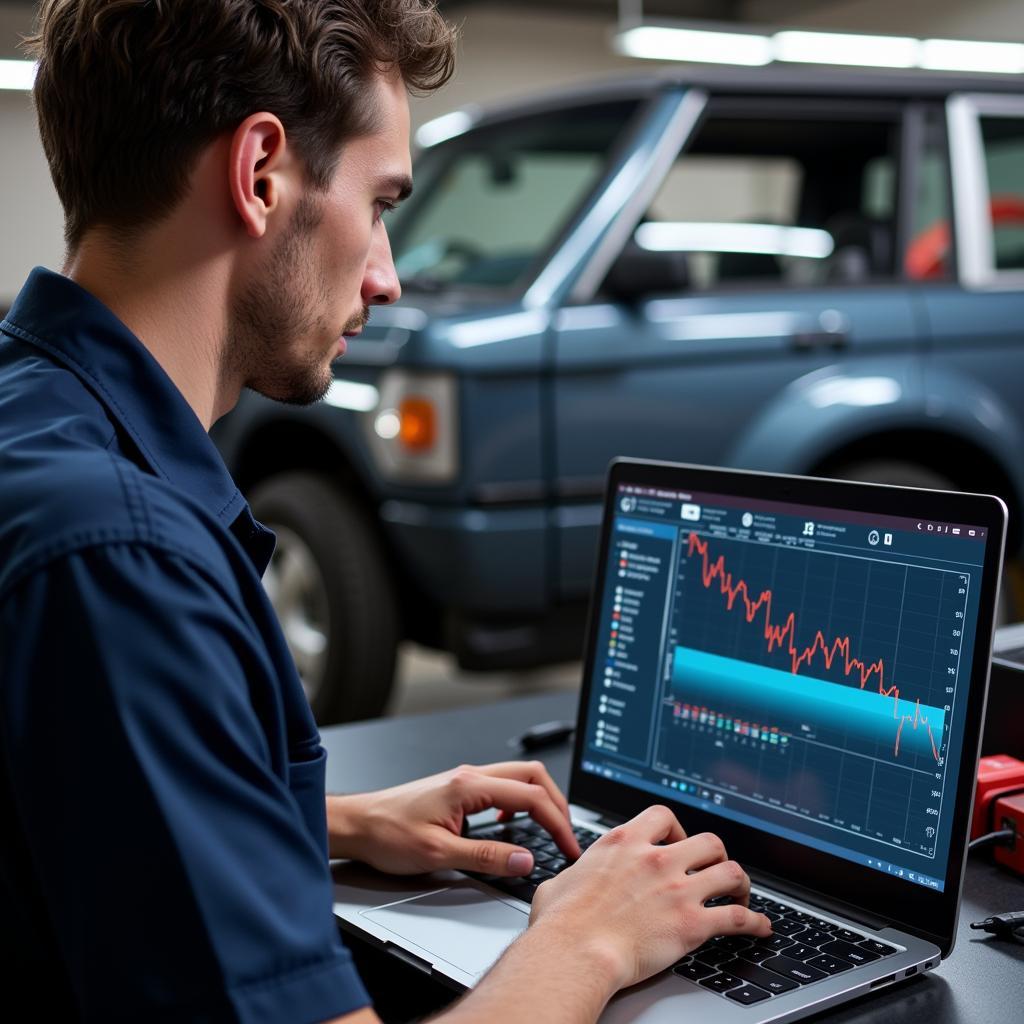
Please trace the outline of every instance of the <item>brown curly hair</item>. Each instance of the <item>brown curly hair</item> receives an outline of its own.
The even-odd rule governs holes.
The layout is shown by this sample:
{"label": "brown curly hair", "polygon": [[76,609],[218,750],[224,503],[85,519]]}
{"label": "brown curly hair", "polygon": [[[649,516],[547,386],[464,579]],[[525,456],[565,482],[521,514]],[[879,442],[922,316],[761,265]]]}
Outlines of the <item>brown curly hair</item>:
{"label": "brown curly hair", "polygon": [[72,251],[88,229],[102,225],[130,235],[164,217],[183,198],[192,168],[201,151],[217,137],[232,130],[254,111],[266,110],[279,116],[316,189],[327,185],[344,141],[372,131],[376,111],[369,83],[378,71],[397,71],[412,92],[427,92],[442,86],[454,71],[455,29],[440,16],[433,0],[42,0],[36,32],[24,46],[39,62],[33,91],[44,149],[65,215],[65,238]]}

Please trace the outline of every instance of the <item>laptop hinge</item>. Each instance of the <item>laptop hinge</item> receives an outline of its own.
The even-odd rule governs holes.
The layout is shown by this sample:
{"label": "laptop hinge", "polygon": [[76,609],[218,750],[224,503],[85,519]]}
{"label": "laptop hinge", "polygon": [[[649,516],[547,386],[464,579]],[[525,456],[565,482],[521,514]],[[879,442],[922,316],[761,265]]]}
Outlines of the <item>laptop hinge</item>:
{"label": "laptop hinge", "polygon": [[852,906],[819,892],[759,870],[746,867],[753,884],[776,890],[780,893],[811,904],[876,931],[882,928],[896,926],[893,921],[883,919],[864,911],[862,907]]}

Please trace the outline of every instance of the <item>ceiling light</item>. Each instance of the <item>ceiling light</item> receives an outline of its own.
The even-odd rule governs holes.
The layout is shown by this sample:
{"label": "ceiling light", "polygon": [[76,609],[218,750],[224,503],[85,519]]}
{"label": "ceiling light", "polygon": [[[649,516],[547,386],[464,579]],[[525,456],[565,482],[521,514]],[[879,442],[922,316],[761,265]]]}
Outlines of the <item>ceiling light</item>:
{"label": "ceiling light", "polygon": [[415,141],[422,148],[428,148],[462,134],[472,126],[473,118],[471,114],[464,110],[457,110],[434,119],[423,124],[416,132]]}
{"label": "ceiling light", "polygon": [[919,40],[909,37],[881,36],[802,31],[782,31],[775,34],[772,41],[775,59],[780,61],[806,63],[901,68],[915,67],[918,58]]}
{"label": "ceiling light", "polygon": [[922,40],[919,61],[919,67],[935,70],[1024,73],[1024,44],[1003,42],[981,42],[962,40],[936,39]]}
{"label": "ceiling light", "polygon": [[834,247],[833,239],[829,232],[820,229],[802,228],[765,224],[718,223],[704,222],[650,222],[638,226],[635,235],[636,244],[647,251],[704,252],[725,252],[759,254],[822,259],[830,255]]}
{"label": "ceiling light", "polygon": [[625,56],[652,59],[755,66],[765,65],[772,60],[771,41],[767,36],[751,34],[656,26],[638,26],[618,34],[615,38],[616,50]]}
{"label": "ceiling light", "polygon": [[0,89],[9,90],[31,91],[33,86],[37,68],[36,62],[23,60],[9,59],[1,59],[0,64]]}

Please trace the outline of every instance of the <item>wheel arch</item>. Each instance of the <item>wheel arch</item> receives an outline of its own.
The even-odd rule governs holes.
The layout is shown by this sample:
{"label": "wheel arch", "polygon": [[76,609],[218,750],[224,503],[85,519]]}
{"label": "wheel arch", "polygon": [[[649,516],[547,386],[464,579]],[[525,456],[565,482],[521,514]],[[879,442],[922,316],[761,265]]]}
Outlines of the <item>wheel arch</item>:
{"label": "wheel arch", "polygon": [[411,639],[435,647],[441,635],[441,613],[404,568],[378,515],[378,502],[366,480],[344,448],[325,431],[310,423],[285,420],[269,420],[261,423],[238,445],[233,462],[233,475],[241,491],[247,495],[260,483],[280,473],[301,470],[321,474],[361,505],[396,582],[405,634]]}
{"label": "wheel arch", "polygon": [[959,490],[995,493],[1005,500],[1010,511],[1007,540],[1007,552],[1018,551],[1024,539],[1021,523],[1021,496],[1014,480],[996,454],[975,440],[950,431],[907,427],[866,434],[849,440],[818,458],[803,470],[811,476],[832,476],[845,465],[860,462],[881,460],[910,462],[922,466],[951,479]]}

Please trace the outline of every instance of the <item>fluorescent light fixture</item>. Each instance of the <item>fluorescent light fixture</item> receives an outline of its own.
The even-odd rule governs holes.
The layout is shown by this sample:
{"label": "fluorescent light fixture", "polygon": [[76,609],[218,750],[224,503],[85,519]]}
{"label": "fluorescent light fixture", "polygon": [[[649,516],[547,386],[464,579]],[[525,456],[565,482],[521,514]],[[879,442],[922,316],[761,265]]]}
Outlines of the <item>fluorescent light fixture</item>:
{"label": "fluorescent light fixture", "polygon": [[2,59],[0,63],[0,89],[9,90],[31,91],[33,86],[37,68],[36,62],[23,60],[9,59]]}
{"label": "fluorescent light fixture", "polygon": [[1024,72],[1024,44],[1005,42],[982,42],[942,39],[922,40],[919,67],[935,70],[1019,73]]}
{"label": "fluorescent light fixture", "polygon": [[651,222],[638,226],[634,239],[641,248],[651,251],[700,252],[735,252],[821,259],[830,255],[834,247],[833,237],[825,230],[774,225],[701,222]]}
{"label": "fluorescent light fixture", "polygon": [[639,58],[755,66],[765,65],[772,60],[771,40],[764,35],[654,26],[638,26],[618,34],[615,38],[616,49],[623,55]]}
{"label": "fluorescent light fixture", "polygon": [[457,110],[434,119],[423,124],[417,131],[415,135],[415,142],[422,148],[428,148],[462,134],[470,128],[473,122],[473,116],[466,111]]}
{"label": "fluorescent light fixture", "polygon": [[919,39],[906,37],[802,31],[780,31],[772,39],[775,59],[786,62],[902,68],[915,67],[918,57]]}
{"label": "fluorescent light fixture", "polygon": [[379,400],[379,393],[377,388],[372,385],[349,380],[334,379],[323,399],[326,404],[339,408],[362,412],[369,412],[376,408]]}

